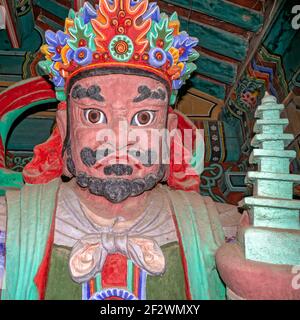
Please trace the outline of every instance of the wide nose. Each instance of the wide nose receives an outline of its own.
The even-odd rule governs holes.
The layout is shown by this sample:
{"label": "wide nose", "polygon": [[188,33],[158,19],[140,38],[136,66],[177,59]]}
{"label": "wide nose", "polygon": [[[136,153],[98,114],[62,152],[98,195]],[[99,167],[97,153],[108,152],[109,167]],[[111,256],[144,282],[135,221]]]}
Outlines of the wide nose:
{"label": "wide nose", "polygon": [[113,109],[112,117],[108,124],[108,130],[109,136],[104,140],[106,140],[102,147],[106,146],[113,149],[116,153],[123,152],[127,153],[128,148],[136,144],[137,139],[132,139],[129,134],[130,130],[130,120],[128,117],[127,111],[124,107],[116,108],[116,105]]}

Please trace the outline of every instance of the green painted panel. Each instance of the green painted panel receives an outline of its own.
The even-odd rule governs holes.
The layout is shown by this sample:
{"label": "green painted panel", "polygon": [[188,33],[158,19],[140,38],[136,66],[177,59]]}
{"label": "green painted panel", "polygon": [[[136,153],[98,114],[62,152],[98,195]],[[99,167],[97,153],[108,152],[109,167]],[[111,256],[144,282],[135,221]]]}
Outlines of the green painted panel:
{"label": "green painted panel", "polygon": [[287,81],[290,81],[297,72],[299,72],[300,62],[300,56],[299,52],[300,44],[300,30],[297,31],[299,32],[295,34],[294,37],[287,48],[284,54],[283,59],[283,63]]}
{"label": "green painted panel", "polygon": [[21,50],[33,52],[37,52],[39,50],[43,43],[43,41],[41,33],[35,28],[31,33],[24,38],[22,42],[22,46]]}
{"label": "green painted panel", "polygon": [[34,146],[35,146],[44,142],[50,137],[51,129],[54,123],[54,119],[40,118],[26,118],[16,126],[8,140],[7,149],[10,150],[27,150],[25,151],[33,150]]}
{"label": "green painted panel", "polygon": [[[26,15],[17,16],[17,27],[18,33],[21,39],[21,44],[23,47],[23,42],[27,40],[26,39],[31,37],[31,36],[34,31],[35,24],[34,19],[33,12],[31,9],[30,11],[25,14]],[[21,2],[19,1],[15,1],[15,5],[17,5],[17,2]]]}
{"label": "green painted panel", "polygon": [[44,105],[48,103],[57,102],[57,100],[53,99],[47,99],[45,100],[37,101],[22,108],[11,111],[4,115],[0,122],[0,132],[2,140],[4,143],[5,146],[6,144],[8,135],[15,121],[26,111],[36,106],[44,104]]}
{"label": "green painted panel", "polygon": [[25,60],[25,53],[21,55],[4,54],[0,54],[0,74],[18,75],[22,75],[22,67]]}
{"label": "green painted panel", "polygon": [[197,71],[201,74],[222,82],[228,84],[233,84],[236,78],[237,72],[237,67],[236,65],[229,62],[218,59],[203,53],[201,53],[199,58],[196,62],[197,67]]}
{"label": "green painted panel", "polygon": [[246,58],[248,49],[248,41],[242,37],[218,28],[207,25],[194,22],[188,22],[186,19],[180,18],[181,25],[183,30],[187,30],[189,25],[189,35],[199,38],[199,45],[202,47],[226,56],[233,58],[237,60],[242,60]]}
{"label": "green painted panel", "polygon": [[35,3],[37,5],[47,11],[51,13],[64,20],[68,15],[69,9],[64,6],[60,4],[56,1],[52,0],[46,0],[48,1],[42,0],[36,0]]}
{"label": "green painted panel", "polygon": [[228,162],[236,162],[239,160],[240,156],[240,145],[239,140],[236,136],[236,138],[226,138],[226,132],[225,130],[225,134],[226,152],[226,157],[225,161]]}
{"label": "green painted panel", "polygon": [[205,79],[201,78],[196,75],[194,75],[190,80],[192,86],[201,91],[215,97],[223,100],[225,97],[225,85],[220,84],[216,84],[215,82],[210,81],[207,79]]}
{"label": "green painted panel", "polygon": [[14,75],[0,74],[0,82],[11,82],[13,83],[18,82],[22,80],[23,80],[21,73],[20,75]]}
{"label": "green painted panel", "polygon": [[[256,11],[236,5],[227,1],[219,0],[194,0],[192,8],[194,10],[233,24],[248,30],[256,32],[260,29],[263,23],[263,15]],[[187,8],[191,7],[191,0],[164,0],[166,2],[183,7]]]}
{"label": "green painted panel", "polygon": [[295,1],[285,1],[285,3],[281,10],[278,11],[278,14],[275,20],[267,34],[263,42],[264,46],[273,54],[283,55],[289,45],[297,32],[297,30],[292,29],[292,19],[294,15],[291,14],[292,8],[295,4]]}
{"label": "green painted panel", "polygon": [[[21,48],[15,49],[11,48],[10,41],[9,43],[8,37],[5,31],[0,31],[0,50],[9,50],[8,54],[9,53],[21,52],[26,51],[35,52],[39,49],[42,44],[42,36],[39,31],[35,28],[28,34],[24,35],[24,37],[22,41]],[[9,60],[11,57],[11,55],[9,55]],[[1,61],[0,64],[1,66]]]}
{"label": "green painted panel", "polygon": [[8,35],[6,30],[0,30],[0,49],[3,50],[11,50],[11,45],[9,40]]}
{"label": "green painted panel", "polygon": [[294,1],[285,1],[285,3],[279,11],[278,15],[276,19],[263,42],[264,46],[273,54],[281,56],[283,63],[286,78],[288,82],[289,82],[298,70],[300,63],[299,46],[300,48],[300,30],[292,29],[292,20],[295,15],[291,14],[293,6],[300,2]]}
{"label": "green painted panel", "polygon": [[223,122],[224,132],[226,147],[226,162],[236,162],[240,159],[241,151],[241,145],[243,144],[243,140],[241,136],[240,123],[238,119],[233,117],[229,114],[228,110],[224,109],[223,110],[220,116],[220,121],[222,121]]}

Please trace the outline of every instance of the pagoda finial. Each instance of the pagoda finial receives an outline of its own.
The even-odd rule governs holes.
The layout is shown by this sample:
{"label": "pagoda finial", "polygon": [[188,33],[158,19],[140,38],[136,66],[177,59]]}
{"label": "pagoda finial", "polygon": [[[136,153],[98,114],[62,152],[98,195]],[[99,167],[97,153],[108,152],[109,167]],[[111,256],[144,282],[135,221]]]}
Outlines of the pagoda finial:
{"label": "pagoda finial", "polygon": [[275,96],[269,95],[271,94],[267,91],[266,91],[263,99],[262,100],[262,104],[271,103],[277,103],[277,100]]}

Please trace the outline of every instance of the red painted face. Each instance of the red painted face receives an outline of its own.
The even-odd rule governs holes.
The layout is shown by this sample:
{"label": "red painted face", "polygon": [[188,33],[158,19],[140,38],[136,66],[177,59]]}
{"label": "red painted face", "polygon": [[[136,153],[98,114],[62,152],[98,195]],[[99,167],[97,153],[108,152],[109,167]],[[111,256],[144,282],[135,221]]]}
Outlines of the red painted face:
{"label": "red painted face", "polygon": [[82,172],[91,177],[103,179],[124,179],[131,180],[143,178],[152,173],[156,174],[160,167],[158,159],[161,156],[157,141],[151,141],[151,129],[166,129],[168,105],[168,95],[165,86],[159,81],[148,77],[132,75],[113,74],[109,75],[94,76],[77,81],[70,90],[70,140],[73,160],[77,174]]}

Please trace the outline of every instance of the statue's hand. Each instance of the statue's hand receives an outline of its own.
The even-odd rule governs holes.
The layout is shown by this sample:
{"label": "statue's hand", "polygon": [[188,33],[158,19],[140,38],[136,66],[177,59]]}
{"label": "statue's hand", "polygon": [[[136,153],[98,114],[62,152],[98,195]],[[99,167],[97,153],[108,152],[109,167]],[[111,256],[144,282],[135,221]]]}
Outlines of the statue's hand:
{"label": "statue's hand", "polygon": [[236,238],[239,224],[242,216],[238,211],[238,207],[232,205],[219,203],[215,203],[218,211],[220,220],[225,234],[225,237],[228,239]]}

